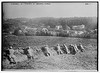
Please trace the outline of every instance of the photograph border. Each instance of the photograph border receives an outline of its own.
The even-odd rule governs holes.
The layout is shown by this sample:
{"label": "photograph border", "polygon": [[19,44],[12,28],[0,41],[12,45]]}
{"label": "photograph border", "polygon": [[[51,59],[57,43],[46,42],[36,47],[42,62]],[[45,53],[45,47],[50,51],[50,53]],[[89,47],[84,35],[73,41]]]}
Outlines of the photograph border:
{"label": "photograph border", "polygon": [[[2,32],[3,26],[2,28],[3,22],[3,14],[4,16],[3,9],[3,3],[97,3],[97,71],[99,71],[98,67],[99,69],[99,1],[1,1],[1,65],[3,62],[3,54],[2,56],[3,52],[3,49],[2,51],[3,46],[2,41],[3,43],[3,30]],[[1,66],[1,71],[4,71],[2,65]],[[73,72],[73,71],[72,70],[72,72]]]}

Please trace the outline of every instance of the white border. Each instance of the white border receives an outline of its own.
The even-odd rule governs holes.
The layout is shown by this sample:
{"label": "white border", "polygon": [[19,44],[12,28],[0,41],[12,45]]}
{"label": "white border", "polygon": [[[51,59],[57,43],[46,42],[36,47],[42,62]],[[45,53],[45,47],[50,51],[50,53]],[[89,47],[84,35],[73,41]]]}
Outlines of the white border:
{"label": "white border", "polygon": [[[13,1],[98,1],[99,2],[99,0],[13,0]],[[16,70],[15,71],[0,71],[0,73],[6,73],[7,72],[7,73],[14,72],[18,73],[19,71],[16,72]],[[12,1],[12,0],[0,0],[0,2],[2,2],[2,1]],[[100,67],[99,66],[100,66],[100,63],[98,62],[98,68],[100,70]],[[100,54],[98,53],[98,57],[100,59]],[[0,48],[1,48],[1,42],[0,42]],[[0,65],[1,65],[1,59],[0,59]],[[98,26],[100,28],[99,23],[98,23]],[[0,8],[1,8],[1,3],[0,3]],[[0,30],[1,30],[1,25],[0,25]],[[0,31],[0,36],[1,36],[1,31]],[[100,36],[100,31],[99,31],[99,36]],[[0,56],[1,56],[1,51],[0,51]],[[40,73],[40,72],[36,71],[37,73]],[[1,17],[1,13],[0,13],[0,17]],[[100,18],[99,18],[99,22],[100,22]],[[71,73],[73,72],[67,71]],[[84,71],[84,72],[88,72],[88,71]],[[91,73],[95,73],[95,71]],[[99,10],[100,10],[100,7],[99,7]],[[99,17],[100,17],[100,14],[99,14]],[[1,20],[0,20],[0,23],[1,23]],[[1,40],[1,37],[0,37],[0,40]],[[98,42],[100,41],[100,38]],[[100,49],[98,48],[100,52]],[[0,69],[1,69],[1,66],[0,66]],[[80,73],[83,73],[79,71]],[[47,72],[44,72],[44,73],[47,73]],[[61,73],[61,71],[59,73]],[[99,43],[100,46],[100,43]],[[23,72],[23,71],[20,71]],[[0,10],[1,11],[1,9]],[[1,58],[1,57],[0,57]],[[27,72],[27,71],[26,71]],[[34,71],[33,72],[34,72]],[[54,71],[55,72],[55,71]],[[91,72],[91,71],[90,71]],[[99,72],[99,71],[98,71]]]}

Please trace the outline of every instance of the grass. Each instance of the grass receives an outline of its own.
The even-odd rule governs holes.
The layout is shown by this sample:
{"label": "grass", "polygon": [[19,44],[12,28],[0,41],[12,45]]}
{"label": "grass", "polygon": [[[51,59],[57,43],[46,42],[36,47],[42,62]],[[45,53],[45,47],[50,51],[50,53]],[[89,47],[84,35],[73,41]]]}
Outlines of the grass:
{"label": "grass", "polygon": [[74,44],[83,43],[81,44],[86,45],[90,44],[93,45],[91,44],[96,45],[97,45],[97,40],[95,39],[87,39],[83,38],[85,39],[78,38],[74,38],[62,37],[55,37],[49,36],[51,37],[47,36],[19,36],[21,37],[15,36],[8,36],[7,38],[11,45],[12,44],[16,44],[16,46],[23,46],[21,47],[30,46],[39,46],[47,44],[50,46],[56,45],[57,43],[62,44],[66,43],[67,44]]}
{"label": "grass", "polygon": [[[60,37],[54,37],[50,36],[52,37],[46,36],[20,36],[21,37],[15,36],[8,36],[7,38],[10,44],[17,44],[14,46],[19,47],[33,46],[37,46],[40,47],[46,44],[48,44],[50,48],[51,47],[57,44],[57,43],[61,44],[65,44],[66,42],[66,45],[73,44],[77,44],[82,43],[85,48],[85,52],[79,52],[75,55],[67,54],[57,55],[56,52],[52,51],[52,50],[50,51],[51,55],[50,57],[46,57],[42,54],[44,53],[39,53],[39,55],[35,58],[37,59],[32,60],[29,62],[28,63],[27,59],[21,62],[20,62],[13,66],[9,66],[8,64],[8,67],[6,63],[4,66],[4,69],[25,69],[40,70],[56,70],[54,69],[63,70],[97,70],[97,40],[95,39],[88,39],[76,38]],[[90,46],[93,45],[92,47]],[[52,55],[53,54],[55,55]]]}

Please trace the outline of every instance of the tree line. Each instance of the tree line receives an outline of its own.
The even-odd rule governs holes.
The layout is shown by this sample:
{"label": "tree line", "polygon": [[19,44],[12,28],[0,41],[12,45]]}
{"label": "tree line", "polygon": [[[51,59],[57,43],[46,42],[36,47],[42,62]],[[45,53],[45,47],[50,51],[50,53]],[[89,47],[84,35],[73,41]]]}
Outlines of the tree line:
{"label": "tree line", "polygon": [[[39,28],[37,27],[46,26],[44,27],[50,26],[50,28],[55,28],[56,25],[61,25],[64,31],[65,30],[67,29],[67,26],[71,28],[69,29],[72,30],[72,26],[84,24],[86,26],[85,30],[89,32],[91,30],[97,29],[97,18],[95,17],[80,17],[66,18],[55,18],[49,17],[46,17],[42,18],[37,18],[31,19],[19,18],[11,19],[3,20],[2,29],[3,33],[8,33],[12,32],[15,36],[16,34],[19,35],[18,31],[19,33],[19,30],[23,30],[25,28],[22,26],[26,26],[34,28],[34,27]],[[42,36],[42,35],[45,36],[53,36],[53,35],[49,33],[45,33],[41,31],[36,33],[35,32],[35,35]],[[58,32],[60,33],[55,36],[57,36],[70,37],[68,36],[72,37],[74,37],[70,35],[70,34]],[[33,36],[34,34],[33,32],[24,32],[23,34],[21,33],[20,35],[31,36],[29,35]],[[85,34],[80,36],[79,34],[77,37],[91,37],[93,36],[92,35],[91,33],[91,35],[86,33]],[[93,34],[94,35],[96,35],[92,37],[95,37],[97,37],[97,34]],[[75,37],[77,36],[73,36]]]}

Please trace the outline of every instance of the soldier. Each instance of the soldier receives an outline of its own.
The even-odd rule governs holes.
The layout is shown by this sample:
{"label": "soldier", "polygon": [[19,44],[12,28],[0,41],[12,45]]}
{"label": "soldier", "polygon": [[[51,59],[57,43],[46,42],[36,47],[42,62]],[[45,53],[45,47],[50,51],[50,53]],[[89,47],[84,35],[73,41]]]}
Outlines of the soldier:
{"label": "soldier", "polygon": [[45,56],[50,56],[48,45],[45,45],[45,46],[41,48],[41,49]]}
{"label": "soldier", "polygon": [[82,52],[84,51],[84,49],[81,43],[76,47]]}
{"label": "soldier", "polygon": [[50,57],[49,49],[48,45],[45,45],[45,47],[47,51],[47,55],[49,55]]}
{"label": "soldier", "polygon": [[27,56],[28,59],[34,59],[33,55],[33,51],[30,47],[26,47],[28,48],[23,49],[23,54]]}
{"label": "soldier", "polygon": [[57,44],[57,48],[58,54],[62,54],[63,53],[59,44]]}
{"label": "soldier", "polygon": [[9,51],[10,51],[10,55],[9,56],[12,61],[11,63],[16,64],[14,52],[16,51],[14,50],[13,50],[12,46],[10,46]]}
{"label": "soldier", "polygon": [[12,47],[11,45],[8,49],[4,50],[4,52],[3,52],[5,57],[7,58],[11,65],[12,64],[16,64],[15,59],[15,57],[14,52],[15,52]]}
{"label": "soldier", "polygon": [[34,59],[33,54],[33,50],[29,45],[28,49],[29,47],[28,51],[31,58],[32,59]]}
{"label": "soldier", "polygon": [[70,49],[70,54],[75,55],[76,53],[75,49],[73,44],[70,44],[68,47],[69,51]]}
{"label": "soldier", "polygon": [[67,54],[71,53],[70,52],[68,48],[65,44],[62,45],[66,48]]}
{"label": "soldier", "polygon": [[77,47],[76,43],[74,46],[76,52],[80,51],[79,50]]}

